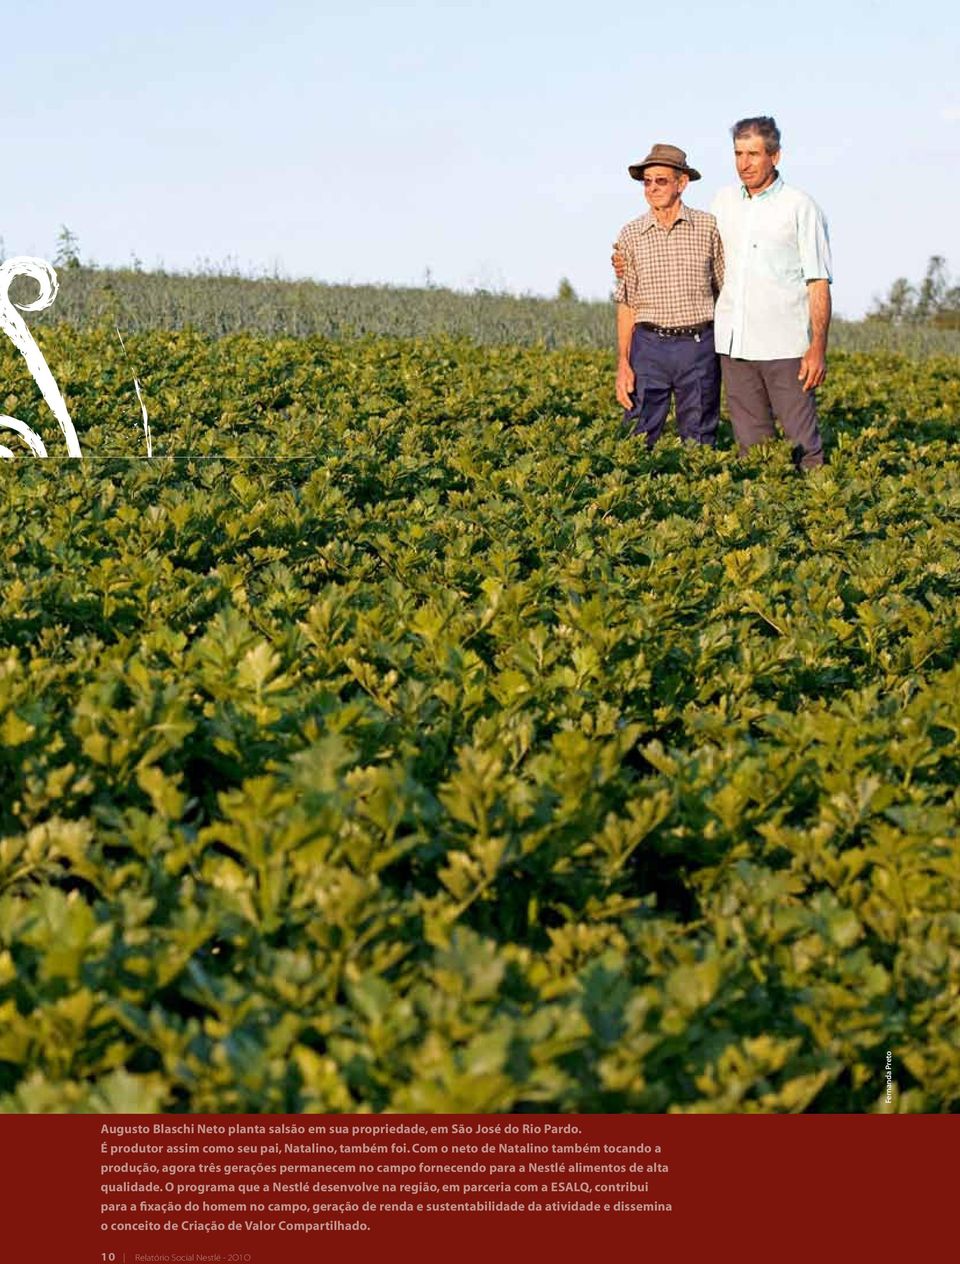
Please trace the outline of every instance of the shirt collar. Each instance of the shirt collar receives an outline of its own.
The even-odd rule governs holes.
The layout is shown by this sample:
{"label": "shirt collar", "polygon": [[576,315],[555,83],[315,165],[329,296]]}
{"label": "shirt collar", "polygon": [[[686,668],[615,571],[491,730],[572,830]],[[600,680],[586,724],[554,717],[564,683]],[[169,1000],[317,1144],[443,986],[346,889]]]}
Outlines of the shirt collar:
{"label": "shirt collar", "polygon": [[[784,183],[779,171],[775,169],[775,178],[772,184],[755,196],[752,200],[759,201],[767,198],[779,192],[782,188]],[[745,187],[741,184],[740,188],[741,198],[744,200],[750,199],[750,195]]]}
{"label": "shirt collar", "polygon": [[[642,218],[640,226],[640,232],[644,233],[655,226],[660,227],[653,211],[648,211]],[[688,209],[681,200],[678,214],[674,224],[681,222],[690,222],[690,215]]]}

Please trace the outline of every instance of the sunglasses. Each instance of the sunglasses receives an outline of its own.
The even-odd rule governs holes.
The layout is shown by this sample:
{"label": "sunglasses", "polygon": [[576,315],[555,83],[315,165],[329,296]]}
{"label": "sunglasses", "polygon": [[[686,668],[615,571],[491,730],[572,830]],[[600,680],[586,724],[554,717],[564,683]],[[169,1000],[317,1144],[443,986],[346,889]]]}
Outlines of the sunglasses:
{"label": "sunglasses", "polygon": [[653,178],[643,177],[642,183],[646,187],[656,186],[662,188],[676,182],[676,178],[662,177],[657,177]]}

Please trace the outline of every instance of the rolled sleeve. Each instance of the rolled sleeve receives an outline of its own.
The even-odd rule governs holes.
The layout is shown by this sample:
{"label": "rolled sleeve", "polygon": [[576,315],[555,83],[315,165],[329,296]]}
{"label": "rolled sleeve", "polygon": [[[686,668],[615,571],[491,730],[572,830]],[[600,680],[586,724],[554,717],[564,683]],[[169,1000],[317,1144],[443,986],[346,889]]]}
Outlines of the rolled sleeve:
{"label": "rolled sleeve", "polygon": [[627,277],[631,267],[632,259],[632,253],[625,240],[622,230],[616,241],[616,249],[625,261],[625,268],[623,276],[618,278],[614,294],[614,301],[619,304],[624,304],[628,303],[627,292]]}
{"label": "rolled sleeve", "polygon": [[802,273],[805,281],[824,279],[832,283],[832,265],[828,231],[825,217],[820,209],[812,199],[807,199],[798,209],[798,242]]}
{"label": "rolled sleeve", "polygon": [[712,280],[713,292],[715,297],[719,294],[723,286],[725,270],[724,252],[721,237],[716,226],[713,231],[712,242]]}

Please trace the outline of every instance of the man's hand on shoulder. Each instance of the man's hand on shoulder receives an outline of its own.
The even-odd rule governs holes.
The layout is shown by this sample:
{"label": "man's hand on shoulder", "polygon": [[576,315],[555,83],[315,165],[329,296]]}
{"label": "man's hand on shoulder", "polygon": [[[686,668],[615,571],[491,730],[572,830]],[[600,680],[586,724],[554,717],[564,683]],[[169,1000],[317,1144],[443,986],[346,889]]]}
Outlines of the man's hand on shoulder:
{"label": "man's hand on shoulder", "polygon": [[813,342],[801,358],[798,376],[803,392],[818,388],[826,378],[826,348],[824,344]]}

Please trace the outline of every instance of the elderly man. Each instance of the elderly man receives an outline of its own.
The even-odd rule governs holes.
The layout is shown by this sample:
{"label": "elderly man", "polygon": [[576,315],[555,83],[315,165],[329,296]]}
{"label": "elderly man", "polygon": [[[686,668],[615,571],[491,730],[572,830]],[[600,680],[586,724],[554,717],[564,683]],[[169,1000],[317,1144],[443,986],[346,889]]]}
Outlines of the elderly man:
{"label": "elderly man", "polygon": [[774,415],[794,445],[796,459],[803,470],[824,464],[814,391],[825,379],[827,338],[831,314],[831,263],[826,223],[820,209],[808,195],[784,183],[779,174],[780,134],[773,117],[755,117],[739,120],[732,129],[739,186],[721,189],[713,204],[726,258],[725,282],[716,307],[716,339],[732,425],[741,452],[774,436]]}
{"label": "elderly man", "polygon": [[688,165],[684,151],[672,145],[656,144],[644,160],[627,168],[631,176],[643,184],[649,212],[623,226],[614,249],[624,262],[616,293],[618,341],[617,398],[625,410],[624,421],[652,447],[663,430],[672,393],[675,399],[678,433],[684,438],[714,446],[719,415],[720,378],[713,337],[714,302],[723,282],[723,254],[714,216],[685,206],[681,197],[689,182],[700,178],[699,172]]}

